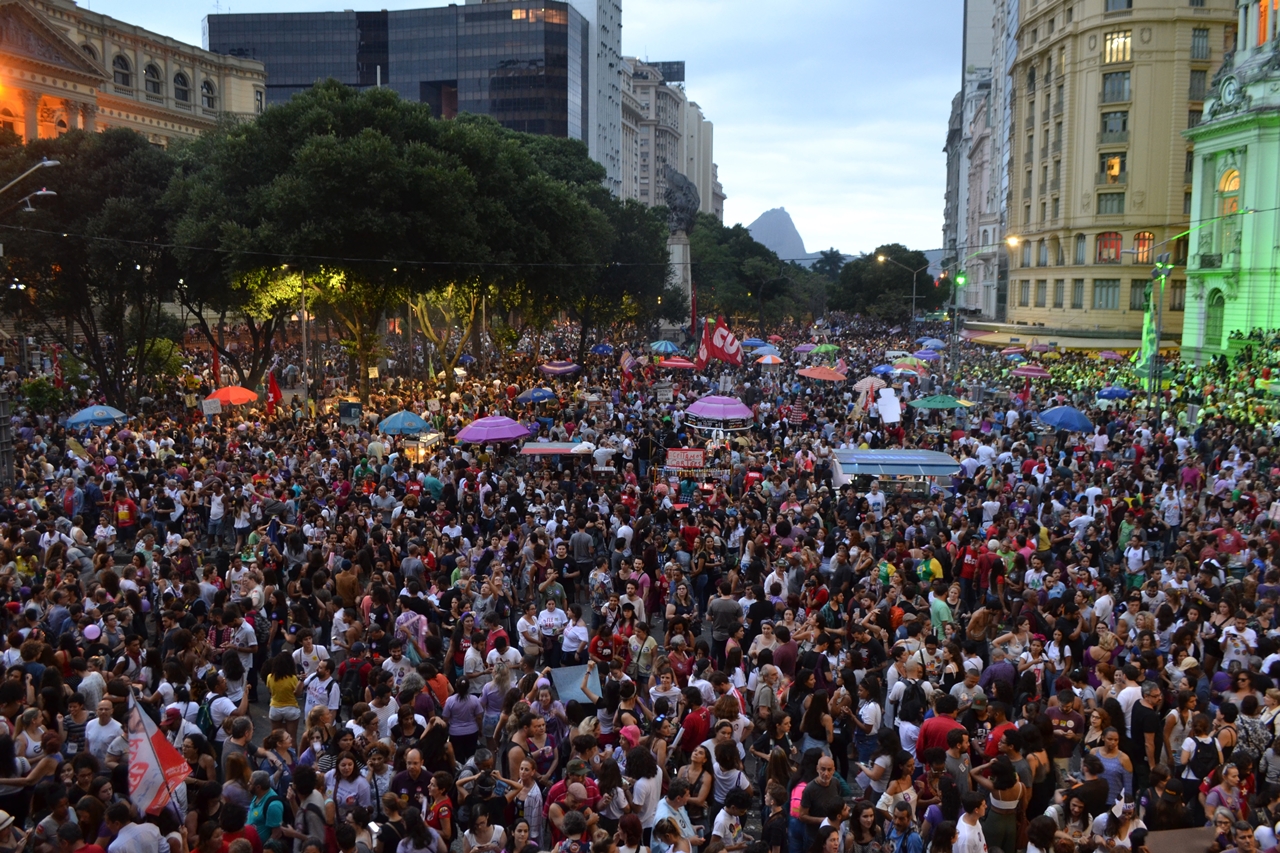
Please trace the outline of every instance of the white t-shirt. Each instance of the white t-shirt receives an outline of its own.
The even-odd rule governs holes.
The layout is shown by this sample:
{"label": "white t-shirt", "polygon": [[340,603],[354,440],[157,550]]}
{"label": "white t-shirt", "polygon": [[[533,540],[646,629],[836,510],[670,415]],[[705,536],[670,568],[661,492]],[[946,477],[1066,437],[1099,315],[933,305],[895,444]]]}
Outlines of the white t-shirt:
{"label": "white t-shirt", "polygon": [[550,637],[557,633],[568,621],[567,617],[564,611],[557,609],[550,611],[544,609],[540,611],[537,618],[539,629],[543,637]]}
{"label": "white t-shirt", "polygon": [[1235,660],[1239,660],[1247,666],[1251,651],[1257,648],[1257,636],[1254,630],[1246,627],[1243,631],[1238,630],[1234,624],[1229,624],[1222,630],[1221,643],[1224,652],[1223,661],[1224,666]]}
{"label": "white t-shirt", "polygon": [[305,679],[309,675],[317,671],[318,663],[323,660],[330,660],[330,655],[324,646],[313,644],[311,654],[307,653],[304,648],[300,647],[294,651],[292,656],[295,663],[301,671],[301,677]]}
{"label": "white t-shirt", "polygon": [[517,629],[520,635],[520,645],[522,650],[528,651],[526,636],[531,633],[536,636],[540,636],[540,632],[538,628],[538,624],[536,620],[530,621],[527,616],[522,616],[517,623]]}
{"label": "white t-shirt", "polygon": [[307,719],[314,707],[325,707],[335,710],[339,709],[341,704],[340,692],[336,680],[331,677],[325,681],[321,681],[318,676],[313,674],[304,680],[304,687],[306,699],[303,715],[303,719]]}
{"label": "white t-shirt", "polygon": [[655,821],[655,816],[658,804],[662,797],[661,790],[664,770],[660,766],[656,775],[650,778],[642,778],[636,781],[632,790],[632,803],[638,814],[642,826],[652,826]]}
{"label": "white t-shirt", "polygon": [[99,762],[105,766],[109,744],[124,732],[122,725],[113,719],[109,720],[106,725],[101,724],[96,716],[85,725],[85,739],[88,750]]}
{"label": "white t-shirt", "polygon": [[952,847],[952,853],[988,853],[984,832],[980,821],[971,825],[962,818],[956,824],[957,838]]}

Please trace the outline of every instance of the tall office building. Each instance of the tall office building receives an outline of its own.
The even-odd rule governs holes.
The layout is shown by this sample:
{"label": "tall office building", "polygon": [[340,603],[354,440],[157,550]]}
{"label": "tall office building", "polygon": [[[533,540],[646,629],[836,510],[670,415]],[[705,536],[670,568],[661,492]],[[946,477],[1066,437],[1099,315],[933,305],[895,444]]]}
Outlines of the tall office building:
{"label": "tall office building", "polygon": [[267,70],[267,102],[278,103],[328,77],[355,87],[388,86],[407,99],[429,103],[437,116],[449,118],[461,112],[489,115],[513,130],[579,139],[587,144],[592,156],[606,168],[608,186],[617,193],[621,183],[621,0],[470,0],[466,4],[414,10],[370,12],[210,14],[205,21],[206,47],[213,52],[260,60]]}
{"label": "tall office building", "polygon": [[723,207],[726,196],[718,178],[718,168],[714,162],[714,129],[695,102],[689,101],[684,90],[685,68],[683,62],[663,62],[647,63],[629,56],[623,64],[623,134],[625,141],[634,138],[634,146],[624,142],[622,197],[636,199],[649,206],[665,204],[665,166],[670,166],[688,178],[698,188],[701,211],[723,220]]}
{"label": "tall office building", "polygon": [[[1187,230],[1191,212],[1192,146],[1181,134],[1200,122],[1210,79],[1236,45],[1236,0],[1044,0],[1022,4],[1017,29],[1018,55],[1011,69],[1008,98],[1010,123],[1008,233],[1020,239],[1011,259],[1008,316],[1010,323],[1136,340],[1142,328],[1152,261],[1162,251],[1172,251],[1176,264],[1186,264],[1187,240],[1173,238]],[[1186,295],[1185,276],[1179,269],[1163,294],[1165,337],[1179,337]]]}

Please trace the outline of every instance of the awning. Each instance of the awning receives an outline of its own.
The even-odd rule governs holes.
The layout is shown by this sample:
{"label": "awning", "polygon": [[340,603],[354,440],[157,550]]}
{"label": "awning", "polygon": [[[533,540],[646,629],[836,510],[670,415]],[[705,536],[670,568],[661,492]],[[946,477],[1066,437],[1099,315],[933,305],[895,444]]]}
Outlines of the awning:
{"label": "awning", "polygon": [[534,456],[570,454],[577,443],[573,442],[526,442],[519,454]]}
{"label": "awning", "polygon": [[920,476],[940,477],[953,475],[960,471],[960,462],[947,454],[934,451],[912,450],[837,450],[834,455],[845,475]]}

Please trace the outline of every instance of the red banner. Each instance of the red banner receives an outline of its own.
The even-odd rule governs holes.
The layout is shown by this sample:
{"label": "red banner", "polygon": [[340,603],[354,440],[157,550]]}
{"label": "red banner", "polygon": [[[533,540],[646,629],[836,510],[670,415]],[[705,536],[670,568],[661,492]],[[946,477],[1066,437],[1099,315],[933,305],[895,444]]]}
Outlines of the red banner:
{"label": "red banner", "polygon": [[276,404],[282,400],[283,395],[281,390],[274,375],[274,371],[268,371],[268,386],[266,398],[266,407],[268,418],[274,415]]}
{"label": "red banner", "polygon": [[691,448],[672,448],[667,451],[666,463],[667,467],[681,469],[702,469],[705,465],[706,450]]}
{"label": "red banner", "polygon": [[220,387],[221,360],[219,351],[215,344],[212,350],[212,362],[213,384],[215,389]]}
{"label": "red banner", "polygon": [[191,772],[190,766],[157,728],[153,721],[134,704],[130,707],[128,723],[129,757],[129,795],[139,812],[156,815],[169,803],[173,789],[183,784]]}
{"label": "red banner", "polygon": [[717,318],[711,341],[711,347],[710,351],[712,356],[731,365],[742,366],[742,350],[739,341],[727,327],[722,316]]}
{"label": "red banner", "polygon": [[704,324],[702,338],[694,362],[696,369],[700,372],[705,369],[711,357],[711,323],[709,320]]}

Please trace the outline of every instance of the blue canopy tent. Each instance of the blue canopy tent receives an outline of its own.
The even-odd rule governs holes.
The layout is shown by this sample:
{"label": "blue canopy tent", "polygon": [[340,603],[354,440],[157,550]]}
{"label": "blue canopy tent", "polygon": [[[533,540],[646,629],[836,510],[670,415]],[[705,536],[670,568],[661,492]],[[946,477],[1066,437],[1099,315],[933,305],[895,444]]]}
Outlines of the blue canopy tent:
{"label": "blue canopy tent", "polygon": [[379,432],[386,435],[419,435],[429,432],[430,428],[423,418],[412,412],[402,410],[389,416],[379,423],[378,428]]}
{"label": "blue canopy tent", "polygon": [[1070,406],[1058,406],[1043,411],[1038,414],[1039,420],[1056,429],[1073,432],[1088,433],[1092,432],[1094,428],[1093,422],[1082,412]]}
{"label": "blue canopy tent", "polygon": [[959,461],[945,453],[935,451],[890,449],[874,450],[835,450],[835,457],[845,475],[898,476],[935,477],[952,476],[961,470]]}

